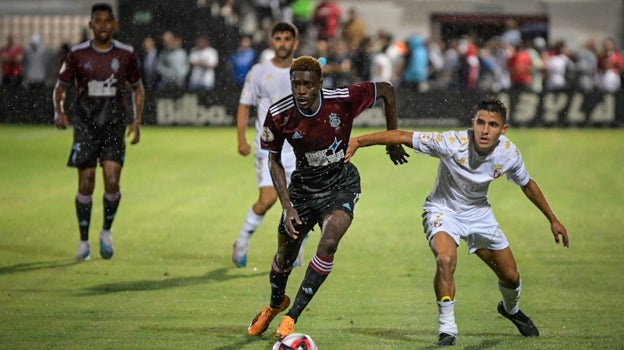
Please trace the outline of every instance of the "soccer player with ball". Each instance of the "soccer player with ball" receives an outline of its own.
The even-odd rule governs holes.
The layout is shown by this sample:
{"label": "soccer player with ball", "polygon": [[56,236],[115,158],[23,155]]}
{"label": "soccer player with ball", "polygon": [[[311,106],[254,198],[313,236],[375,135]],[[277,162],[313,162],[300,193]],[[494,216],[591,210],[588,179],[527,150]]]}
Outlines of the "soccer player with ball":
{"label": "soccer player with ball", "polygon": [[520,186],[524,194],[547,218],[556,243],[562,242],[564,247],[569,247],[569,239],[566,229],[554,213],[538,185],[530,176],[517,147],[504,135],[510,127],[506,122],[507,108],[497,99],[484,99],[476,105],[472,118],[472,129],[461,131],[449,131],[440,133],[394,130],[363,135],[350,140],[345,159],[349,162],[359,147],[402,144],[412,148],[418,153],[439,158],[438,176],[433,190],[425,200],[423,218],[424,230],[436,262],[436,271],[434,279],[434,288],[438,304],[439,346],[455,345],[458,329],[454,314],[456,288],[454,278],[457,261],[457,248],[462,238],[468,246],[469,252],[476,254],[498,277],[498,287],[502,295],[502,300],[496,308],[499,313],[513,322],[523,336],[539,336],[539,331],[530,318],[520,310],[519,305],[522,283],[515,259],[506,237],[497,222],[487,197],[487,193],[490,183],[505,174],[510,181]]}
{"label": "soccer player with ball", "polygon": [[[323,81],[321,63],[313,57],[303,56],[294,60],[290,68],[290,82],[292,94],[271,105],[266,117],[261,138],[262,148],[269,151],[269,168],[283,211],[278,232],[278,249],[273,259],[270,275],[271,296],[270,303],[259,312],[249,325],[248,335],[259,335],[265,332],[273,318],[290,306],[290,298],[285,293],[287,282],[304,237],[318,224],[320,228],[320,239],[314,256],[308,266],[292,306],[280,323],[275,334],[279,339],[295,332],[295,323],[333,269],[335,256],[340,241],[352,222],[356,203],[361,191],[359,172],[353,164],[343,162],[354,120],[362,111],[373,106],[378,98],[383,100],[387,126],[388,130],[397,128],[396,92],[390,83],[380,82],[365,82],[338,88],[322,88]],[[285,142],[292,144],[296,158],[296,167],[288,187],[281,155]],[[387,148],[392,162],[404,162],[407,155],[402,146],[396,145]]]}

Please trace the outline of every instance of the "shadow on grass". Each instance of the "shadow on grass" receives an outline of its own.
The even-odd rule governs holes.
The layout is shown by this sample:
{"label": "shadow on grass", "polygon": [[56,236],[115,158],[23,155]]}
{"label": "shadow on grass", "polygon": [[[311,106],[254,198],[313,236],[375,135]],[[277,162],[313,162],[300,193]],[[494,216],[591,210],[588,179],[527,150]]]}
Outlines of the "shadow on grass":
{"label": "shadow on grass", "polygon": [[236,326],[228,327],[185,327],[181,328],[163,327],[143,327],[151,331],[155,331],[159,334],[167,333],[184,334],[194,334],[198,336],[207,336],[206,342],[211,350],[238,350],[243,348],[250,344],[257,343],[267,343],[267,350],[274,344],[275,340],[273,333],[268,332],[260,336],[252,336],[246,335],[246,326],[242,327]]}
{"label": "shadow on grass", "polygon": [[33,271],[47,269],[51,269],[70,266],[78,264],[79,262],[73,259],[71,260],[63,259],[65,260],[51,261],[45,261],[25,263],[17,264],[8,266],[0,267],[0,275]]}
{"label": "shadow on grass", "polygon": [[[420,349],[438,349],[437,343],[437,335],[433,335],[428,331],[422,331],[407,329],[385,328],[352,328],[348,331],[362,335],[385,339],[392,341],[408,342],[411,344],[420,344]],[[466,346],[462,349],[475,350],[496,348],[502,340],[498,339],[484,339],[477,345]],[[483,333],[475,334],[463,333],[462,336],[469,337],[482,337],[486,336],[499,337],[505,335],[498,333]],[[461,338],[458,338],[458,342],[461,342]]]}
{"label": "shadow on grass", "polygon": [[166,276],[158,280],[143,280],[127,282],[108,283],[93,286],[86,289],[84,294],[90,295],[94,295],[133,291],[144,291],[165,289],[204,284],[214,282],[220,282],[234,279],[247,278],[254,278],[260,276],[265,276],[269,272],[263,271],[251,274],[242,273],[228,274],[228,271],[239,271],[238,269],[226,268],[220,268],[203,275],[188,277],[170,278]]}

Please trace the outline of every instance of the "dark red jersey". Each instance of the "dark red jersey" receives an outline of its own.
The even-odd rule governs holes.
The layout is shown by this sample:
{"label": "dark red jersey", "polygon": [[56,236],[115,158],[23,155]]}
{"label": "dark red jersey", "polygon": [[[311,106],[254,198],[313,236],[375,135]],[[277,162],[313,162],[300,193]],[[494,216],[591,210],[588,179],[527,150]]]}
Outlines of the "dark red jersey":
{"label": "dark red jersey", "polygon": [[272,152],[280,152],[285,139],[293,146],[297,161],[296,169],[291,178],[291,183],[295,188],[308,193],[315,193],[339,190],[348,187],[359,192],[359,176],[356,169],[351,163],[345,164],[344,159],[354,120],[362,111],[373,106],[377,97],[375,84],[370,81],[338,88],[324,88],[321,92],[321,102],[318,112],[308,115],[299,110],[292,95],[282,99],[271,106],[267,114],[261,139],[262,148]]}
{"label": "dark red jersey", "polygon": [[76,107],[76,118],[73,122],[74,126],[96,129],[109,124],[119,122],[124,122],[129,111],[129,105],[126,100],[128,93],[128,86],[136,86],[141,80],[139,61],[132,47],[115,40],[114,39],[112,48],[106,51],[99,51],[93,47],[91,41],[87,41],[74,46],[68,54],[59,74],[59,83],[69,85],[73,84],[76,89],[77,102]]}

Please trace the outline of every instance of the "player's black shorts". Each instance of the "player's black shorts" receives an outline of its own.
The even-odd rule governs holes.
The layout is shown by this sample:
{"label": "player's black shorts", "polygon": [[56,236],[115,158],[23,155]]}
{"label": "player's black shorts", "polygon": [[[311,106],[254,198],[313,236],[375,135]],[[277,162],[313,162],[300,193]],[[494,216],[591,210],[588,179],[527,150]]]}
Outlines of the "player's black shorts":
{"label": "player's black shorts", "polygon": [[96,167],[98,162],[109,161],[114,161],[123,165],[125,158],[125,133],[126,127],[124,123],[116,123],[95,132],[91,129],[85,128],[78,126],[74,126],[74,140],[67,164],[68,166],[82,169]]}
{"label": "player's black shorts", "polygon": [[[331,192],[324,195],[321,194],[303,199],[291,198],[294,207],[297,211],[303,225],[295,224],[295,228],[301,233],[307,233],[317,224],[322,227],[322,222],[325,217],[334,211],[339,210],[346,212],[353,218],[354,214],[355,206],[360,196],[360,192],[339,191],[337,192]],[[280,222],[279,229],[280,233],[286,234],[283,217]],[[300,236],[304,237],[305,235]]]}

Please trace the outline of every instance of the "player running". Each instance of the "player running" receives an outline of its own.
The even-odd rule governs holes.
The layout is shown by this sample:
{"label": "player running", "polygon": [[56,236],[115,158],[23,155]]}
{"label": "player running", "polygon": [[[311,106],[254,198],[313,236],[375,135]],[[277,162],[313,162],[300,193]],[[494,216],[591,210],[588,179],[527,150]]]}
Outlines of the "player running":
{"label": "player running", "polygon": [[94,39],[74,46],[69,53],[61,69],[54,93],[55,124],[58,129],[66,129],[69,125],[69,119],[64,109],[66,93],[70,85],[75,85],[76,91],[75,115],[72,120],[74,126],[73,143],[67,166],[78,168],[78,192],[75,199],[75,203],[80,235],[80,242],[76,260],[90,260],[89,226],[90,226],[96,167],[99,162],[103,170],[105,192],[103,197],[104,215],[103,227],[100,236],[100,254],[105,259],[111,259],[114,253],[111,228],[121,199],[120,177],[125,155],[125,139],[126,122],[129,112],[125,96],[130,88],[133,93],[133,107],[134,117],[128,131],[128,136],[132,134],[131,144],[137,144],[140,139],[140,129],[144,100],[144,93],[138,59],[132,47],[112,39],[117,26],[111,5],[104,3],[92,5],[90,25]]}
{"label": "player running", "polygon": [[[373,106],[378,98],[383,99],[387,129],[396,129],[397,123],[395,91],[390,83],[379,83],[367,82],[334,89],[322,89],[321,63],[313,57],[303,56],[293,61],[290,70],[291,95],[270,106],[261,137],[262,148],[269,151],[269,167],[277,193],[283,208],[283,213],[278,232],[278,249],[273,259],[270,275],[271,296],[269,305],[263,308],[252,321],[248,329],[248,335],[259,335],[265,332],[273,318],[290,305],[290,299],[285,293],[287,282],[302,241],[315,225],[319,225],[321,234],[316,253],[309,264],[293,304],[277,328],[276,336],[281,337],[294,333],[295,323],[333,269],[335,256],[339,242],[350,226],[361,190],[358,170],[353,164],[343,162],[354,119],[364,110]],[[281,162],[281,153],[286,141],[292,145],[298,164],[288,187],[284,166]],[[395,162],[403,161],[406,154],[401,146],[389,147],[390,158]]]}
{"label": "player running", "polygon": [[500,100],[486,99],[477,104],[473,114],[472,129],[461,131],[449,131],[441,133],[395,130],[364,135],[351,139],[345,159],[349,162],[359,147],[381,144],[385,145],[402,144],[410,147],[419,153],[439,158],[438,176],[433,190],[424,203],[423,226],[437,265],[434,280],[434,288],[437,300],[439,329],[438,346],[455,345],[458,331],[454,313],[456,287],[454,277],[457,261],[457,248],[461,239],[467,242],[470,254],[474,253],[493,270],[498,278],[498,287],[502,295],[502,300],[496,308],[499,313],[513,322],[523,336],[539,336],[539,331],[530,318],[519,309],[519,301],[522,289],[520,274],[506,236],[499,226],[487,197],[487,193],[490,183],[505,174],[509,180],[520,186],[524,194],[548,219],[556,243],[562,241],[564,247],[570,247],[567,231],[551,209],[539,186],[530,176],[517,147],[504,135],[510,127],[506,122],[507,110]]}

